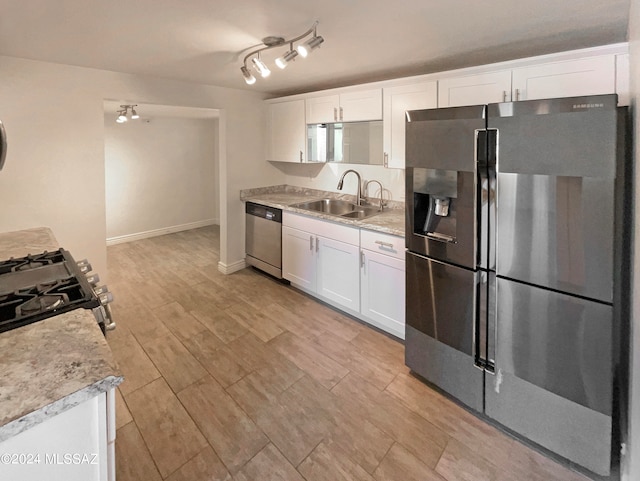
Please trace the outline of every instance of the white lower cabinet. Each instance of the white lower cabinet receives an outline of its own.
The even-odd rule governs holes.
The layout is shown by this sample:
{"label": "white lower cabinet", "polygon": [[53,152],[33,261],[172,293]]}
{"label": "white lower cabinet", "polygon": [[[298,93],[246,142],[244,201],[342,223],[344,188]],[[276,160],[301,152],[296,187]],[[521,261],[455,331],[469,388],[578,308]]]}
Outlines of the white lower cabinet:
{"label": "white lower cabinet", "polygon": [[359,233],[358,229],[284,212],[283,217],[282,244],[283,253],[282,260],[283,277],[295,285],[312,294],[316,295],[334,305],[352,311],[359,311],[359,279],[358,275],[359,257]]}
{"label": "white lower cabinet", "polygon": [[405,275],[404,238],[369,231],[361,230],[361,313],[364,319],[375,326],[400,338],[405,339]]}
{"label": "white lower cabinet", "polygon": [[0,443],[0,453],[3,457],[0,463],[0,480],[25,481],[43,480],[52,481],[115,481],[115,464],[114,453],[115,431],[115,405],[112,391],[103,393],[45,421]]}
{"label": "white lower cabinet", "polygon": [[403,340],[405,336],[405,277],[404,238],[350,227],[291,213],[283,212],[282,244],[283,252],[282,260],[283,276],[294,285],[328,303]]}

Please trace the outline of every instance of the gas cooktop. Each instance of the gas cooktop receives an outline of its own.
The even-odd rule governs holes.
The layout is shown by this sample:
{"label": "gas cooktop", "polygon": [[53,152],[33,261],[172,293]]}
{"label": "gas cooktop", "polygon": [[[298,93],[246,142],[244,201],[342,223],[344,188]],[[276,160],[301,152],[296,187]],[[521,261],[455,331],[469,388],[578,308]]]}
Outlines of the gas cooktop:
{"label": "gas cooktop", "polygon": [[78,308],[92,309],[102,330],[116,326],[111,321],[108,303],[114,298],[105,287],[95,287],[100,278],[96,275],[85,275],[92,269],[87,261],[76,262],[67,250],[60,250],[0,261],[0,333]]}

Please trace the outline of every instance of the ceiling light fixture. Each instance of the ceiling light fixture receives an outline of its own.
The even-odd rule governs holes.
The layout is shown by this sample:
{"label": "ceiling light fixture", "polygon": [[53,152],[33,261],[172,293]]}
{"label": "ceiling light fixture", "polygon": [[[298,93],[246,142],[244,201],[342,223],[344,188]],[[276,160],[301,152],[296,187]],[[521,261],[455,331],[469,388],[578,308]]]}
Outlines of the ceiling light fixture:
{"label": "ceiling light fixture", "polygon": [[[138,105],[136,104],[127,104],[125,105],[120,105],[121,109],[117,111],[118,117],[117,115],[116,122],[119,123],[123,123],[127,122],[129,118],[133,120],[139,119],[140,117],[134,108]],[[132,110],[130,116],[128,116],[128,109]]]}
{"label": "ceiling light fixture", "polygon": [[[249,85],[253,85],[256,81],[256,77],[248,70],[247,63],[250,58],[256,71],[264,78],[268,77],[271,73],[268,67],[260,58],[260,52],[287,44],[289,44],[289,50],[275,60],[276,65],[281,69],[286,68],[289,62],[293,61],[297,56],[306,57],[314,49],[324,42],[323,37],[317,35],[316,28],[319,22],[316,21],[309,30],[298,36],[287,41],[282,37],[277,37],[273,36],[267,37],[262,40],[264,46],[250,52],[245,57],[241,71],[245,81]],[[298,45],[294,50],[294,43],[304,39],[312,34],[312,37],[303,44]]]}

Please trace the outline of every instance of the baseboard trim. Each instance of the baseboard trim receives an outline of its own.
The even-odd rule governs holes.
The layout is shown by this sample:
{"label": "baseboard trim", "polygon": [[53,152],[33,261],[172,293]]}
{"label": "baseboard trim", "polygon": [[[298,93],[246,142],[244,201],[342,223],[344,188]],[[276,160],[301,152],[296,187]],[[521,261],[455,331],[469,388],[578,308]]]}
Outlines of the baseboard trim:
{"label": "baseboard trim", "polygon": [[226,275],[239,271],[245,268],[247,265],[244,259],[237,261],[230,264],[225,264],[220,261],[218,264],[218,270],[222,273]]}
{"label": "baseboard trim", "polygon": [[106,239],[106,245],[108,246],[130,242],[177,232],[213,225],[219,224],[218,219],[205,219],[205,220],[178,225],[161,228],[132,234],[128,234],[120,236],[111,237]]}

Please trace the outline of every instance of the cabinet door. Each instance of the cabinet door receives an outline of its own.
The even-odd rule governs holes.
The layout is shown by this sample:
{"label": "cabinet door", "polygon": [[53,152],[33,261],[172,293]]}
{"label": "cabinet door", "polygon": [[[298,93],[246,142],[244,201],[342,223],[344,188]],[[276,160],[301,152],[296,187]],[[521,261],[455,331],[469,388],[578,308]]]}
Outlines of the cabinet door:
{"label": "cabinet door", "polygon": [[511,70],[503,70],[494,72],[440,80],[438,83],[439,90],[438,97],[438,108],[472,105],[476,105],[507,101],[511,100],[510,96],[511,88]]}
{"label": "cabinet door", "polygon": [[339,104],[340,100],[338,95],[326,95],[324,96],[313,97],[305,99],[306,117],[306,124],[331,123],[339,121]]}
{"label": "cabinet door", "polygon": [[317,291],[319,295],[334,303],[358,313],[360,305],[359,274],[359,246],[346,243],[318,236],[318,254]]}
{"label": "cabinet door", "polygon": [[292,283],[312,292],[316,292],[316,240],[315,236],[307,232],[283,226],[282,231],[282,246],[283,250],[282,263],[282,267],[283,277]]}
{"label": "cabinet door", "polygon": [[0,480],[23,481],[45,480],[50,481],[108,481],[107,456],[107,428],[105,394],[100,394],[42,422],[0,443],[0,454],[9,454],[17,456],[16,463],[0,463]]}
{"label": "cabinet door", "polygon": [[608,55],[568,61],[550,63],[515,69],[513,71],[513,100],[527,100],[615,93],[615,56]]}
{"label": "cabinet door", "polygon": [[618,95],[618,106],[630,106],[630,73],[629,54],[616,55],[616,92]]}
{"label": "cabinet door", "polygon": [[347,122],[356,121],[382,120],[382,89],[373,89],[369,90],[356,91],[340,94],[339,120]]}
{"label": "cabinet door", "polygon": [[361,288],[361,313],[377,327],[405,340],[405,261],[375,252],[362,249]]}
{"label": "cabinet door", "polygon": [[305,107],[304,100],[295,100],[269,104],[268,120],[269,124],[268,135],[268,140],[269,146],[267,160],[290,162],[300,162],[304,161],[305,157],[306,128],[305,123]]}
{"label": "cabinet door", "polygon": [[409,110],[437,108],[437,82],[433,81],[384,89],[384,104],[383,141],[386,158],[385,166],[389,168],[399,168],[404,169],[405,165],[405,112]]}

